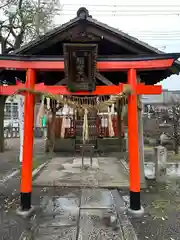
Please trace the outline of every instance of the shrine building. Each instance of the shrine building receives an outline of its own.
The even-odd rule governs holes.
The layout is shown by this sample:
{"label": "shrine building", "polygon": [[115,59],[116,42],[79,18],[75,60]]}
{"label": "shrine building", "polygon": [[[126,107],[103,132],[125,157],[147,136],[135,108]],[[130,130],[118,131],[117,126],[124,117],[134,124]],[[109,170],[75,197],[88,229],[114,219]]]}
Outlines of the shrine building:
{"label": "shrine building", "polygon": [[[7,79],[13,86],[0,87],[0,94],[11,95],[21,89],[21,93],[25,94],[24,131],[24,141],[21,190],[21,203],[22,211],[28,210],[31,206],[31,183],[33,135],[35,94],[37,103],[41,101],[41,110],[49,112],[46,151],[57,151],[78,152],[85,142],[93,145],[96,151],[105,152],[125,151],[124,146],[125,125],[128,130],[128,159],[130,175],[130,208],[135,211],[140,209],[140,185],[143,177],[143,139],[141,94],[161,94],[161,86],[152,86],[174,74],[179,74],[180,65],[177,60],[180,54],[162,52],[155,48],[121,31],[96,20],[91,16],[86,8],[80,8],[77,12],[77,16],[68,22],[56,28],[35,40],[23,46],[11,54],[7,55],[0,55],[1,79]],[[60,99],[55,99],[52,95],[58,95]]]}

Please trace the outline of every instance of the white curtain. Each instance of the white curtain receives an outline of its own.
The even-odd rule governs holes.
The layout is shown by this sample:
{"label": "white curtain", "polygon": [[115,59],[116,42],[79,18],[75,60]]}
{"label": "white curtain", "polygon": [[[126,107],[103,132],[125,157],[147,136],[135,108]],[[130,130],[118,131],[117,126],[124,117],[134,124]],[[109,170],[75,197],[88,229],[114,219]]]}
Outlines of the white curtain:
{"label": "white curtain", "polygon": [[65,104],[62,110],[62,115],[63,115],[62,119],[61,132],[61,138],[64,138],[65,134],[65,130],[66,128],[70,128],[70,121],[71,123],[70,115],[74,114],[73,113],[73,109],[71,108],[66,104]]}

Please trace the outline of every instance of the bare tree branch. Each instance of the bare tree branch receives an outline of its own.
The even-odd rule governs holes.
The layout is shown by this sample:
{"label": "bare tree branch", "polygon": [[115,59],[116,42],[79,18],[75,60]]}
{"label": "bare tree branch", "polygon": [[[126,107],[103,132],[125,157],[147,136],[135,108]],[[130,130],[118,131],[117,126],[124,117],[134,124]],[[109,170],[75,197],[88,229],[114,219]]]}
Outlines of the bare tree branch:
{"label": "bare tree branch", "polygon": [[[55,9],[58,9],[59,0],[44,0],[43,2],[39,0],[39,6],[37,6],[37,0],[0,0],[0,10],[2,13],[0,17],[0,45],[2,54],[7,54],[12,51],[20,47],[25,43],[29,42],[35,38],[39,35],[43,34],[49,29],[53,26],[53,20],[58,11]],[[3,129],[3,114],[0,114],[0,151],[3,151],[4,134]],[[39,25],[37,28],[37,23],[36,19],[38,15],[39,19]],[[0,96],[0,100],[3,98]],[[1,105],[3,109],[4,106]]]}
{"label": "bare tree branch", "polygon": [[153,112],[153,116],[157,119],[161,119],[162,123],[163,122],[165,121],[166,123],[171,125],[171,133],[165,133],[169,138],[173,140],[174,144],[174,150],[175,154],[178,154],[179,150],[180,140],[180,99],[178,99],[172,98],[170,102],[168,104],[164,105],[165,107],[164,109],[160,109],[154,108]]}
{"label": "bare tree branch", "polygon": [[[38,36],[44,34],[47,30],[53,26],[53,20],[54,16],[58,13],[59,5],[59,0],[50,0],[42,2],[41,0],[38,1],[34,0],[1,0],[2,4],[1,4],[4,15],[3,19],[0,19],[0,41],[2,52],[7,52],[13,48],[15,49],[19,48],[22,44],[32,40]],[[39,20],[37,23],[37,15]],[[38,4],[39,1],[39,6]]]}

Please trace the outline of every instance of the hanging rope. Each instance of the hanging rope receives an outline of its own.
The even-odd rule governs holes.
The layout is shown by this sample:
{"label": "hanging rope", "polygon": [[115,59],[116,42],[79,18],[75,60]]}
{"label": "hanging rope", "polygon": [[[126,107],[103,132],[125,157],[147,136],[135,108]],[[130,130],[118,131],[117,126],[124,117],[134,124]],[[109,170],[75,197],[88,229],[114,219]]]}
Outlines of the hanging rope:
{"label": "hanging rope", "polygon": [[111,111],[110,107],[108,107],[108,124],[109,136],[112,137],[115,135],[114,132],[112,120],[112,109]]}
{"label": "hanging rope", "polygon": [[43,116],[45,115],[45,110],[44,101],[44,97],[43,95],[42,99],[39,109],[36,120],[36,126],[38,127],[42,127],[42,121],[41,121]]}
{"label": "hanging rope", "polygon": [[50,110],[51,106],[50,105],[50,100],[52,100],[48,97],[46,98],[47,106],[47,110]]}
{"label": "hanging rope", "polygon": [[[20,94],[18,93],[28,92],[33,94],[42,95],[46,98],[48,113],[50,110],[50,100],[55,100],[57,104],[63,105],[67,104],[71,108],[76,110],[80,114],[84,114],[83,135],[83,142],[88,141],[88,120],[87,115],[89,111],[94,111],[94,109],[99,112],[100,109],[106,108],[115,104],[120,100],[120,101],[123,107],[124,106],[127,104],[127,100],[132,91],[130,85],[126,84],[127,85],[123,85],[123,91],[117,95],[113,95],[108,99],[109,96],[98,96],[85,96],[87,97],[68,95],[69,96],[56,95],[45,92],[42,92],[31,89],[23,88],[25,89],[20,89],[12,95]],[[109,123],[107,122],[108,127],[109,125],[109,129],[110,135],[114,136],[113,135],[113,130],[111,114],[112,115],[110,112],[108,119],[109,119]],[[140,109],[141,105],[140,107],[140,101],[138,101],[138,106]],[[124,113],[125,107],[122,108]],[[122,117],[125,114],[123,113],[122,113]]]}
{"label": "hanging rope", "polygon": [[86,109],[84,110],[84,114],[83,129],[83,137],[82,135],[83,139],[83,143],[86,143],[88,141],[89,137],[89,133],[88,129],[89,131],[88,126],[88,110]]}
{"label": "hanging rope", "polygon": [[61,125],[61,138],[64,138],[65,136],[65,129],[66,119],[65,115],[63,115]]}
{"label": "hanging rope", "polygon": [[43,95],[47,98],[47,109],[49,109],[50,101],[50,99],[55,100],[62,104],[66,104],[72,108],[77,109],[86,109],[90,112],[93,108],[97,109],[101,109],[103,107],[110,106],[115,103],[119,100],[125,98],[126,100],[127,96],[131,93],[131,86],[127,84],[125,85],[123,85],[123,91],[120,93],[116,95],[113,95],[110,100],[109,98],[107,101],[107,96],[99,96],[97,102],[97,97],[95,96],[89,97],[74,96],[72,95],[68,96],[56,95],[43,92],[36,91],[32,89],[28,89],[24,88],[25,89],[19,89],[16,93],[15,91],[14,95],[18,94],[22,92],[27,92],[36,94]]}

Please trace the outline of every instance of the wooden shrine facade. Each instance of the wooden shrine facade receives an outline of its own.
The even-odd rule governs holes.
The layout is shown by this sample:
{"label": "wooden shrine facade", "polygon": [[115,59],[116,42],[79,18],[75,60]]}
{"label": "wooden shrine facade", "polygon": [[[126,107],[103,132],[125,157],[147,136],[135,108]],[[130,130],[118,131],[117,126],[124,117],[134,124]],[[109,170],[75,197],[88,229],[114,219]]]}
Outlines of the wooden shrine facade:
{"label": "wooden shrine facade", "polygon": [[[37,70],[52,68],[55,70],[62,71],[64,70],[64,62],[51,59],[51,61],[37,60],[32,61],[31,59],[25,61],[23,56],[16,60],[12,60],[12,56],[5,57],[4,60],[2,55],[0,58],[0,67],[5,69],[8,68],[14,68],[24,70],[26,70],[27,74],[26,83],[21,85],[11,86],[1,86],[0,90],[0,94],[9,95],[14,94],[17,90],[21,90],[25,96],[24,123],[24,136],[23,155],[22,172],[21,193],[22,209],[27,211],[31,206],[31,200],[32,178],[31,173],[32,169],[33,147],[33,134],[34,112],[34,108],[35,100],[33,91],[44,92],[51,94],[72,95],[66,86],[46,86],[43,84],[36,84],[36,72]],[[140,181],[139,158],[138,129],[137,106],[137,94],[161,94],[161,86],[149,86],[142,84],[137,84],[137,70],[151,70],[160,68],[161,69],[165,69],[171,67],[178,55],[167,54],[162,56],[155,56],[153,60],[151,56],[149,60],[146,55],[146,61],[142,58],[137,61],[128,61],[116,60],[97,62],[96,67],[106,71],[107,69],[113,71],[114,69],[125,70],[128,74],[127,83],[132,87],[132,92],[129,96],[128,101],[128,138],[129,144],[128,148],[129,152],[130,178],[131,207],[134,211],[140,209]],[[123,85],[121,84],[117,86],[97,86],[94,91],[80,91],[73,93],[76,95],[118,95],[122,90]]]}
{"label": "wooden shrine facade", "polygon": [[[140,170],[138,130],[137,101],[137,96],[143,94],[161,94],[161,86],[151,86],[174,73],[179,73],[179,64],[175,62],[180,56],[180,54],[169,54],[161,53],[149,46],[121,32],[111,28],[106,25],[92,19],[87,10],[83,8],[78,11],[76,18],[33,42],[21,48],[12,55],[4,56],[0,54],[0,67],[2,70],[2,78],[11,80],[11,86],[0,86],[0,95],[11,95],[18,92],[25,95],[24,120],[24,134],[23,155],[21,185],[21,212],[27,212],[31,211],[32,174],[34,112],[35,96],[34,92],[69,96],[73,95],[82,96],[119,95],[127,84],[131,87],[131,91],[128,96],[128,140],[129,162],[130,192],[130,208],[133,212],[141,210],[140,193]],[[15,83],[15,77],[21,79],[23,83],[16,85]],[[80,47],[76,53],[70,46],[78,47],[80,42]],[[76,66],[77,58],[81,66]],[[136,77],[140,75],[141,83]],[[85,65],[84,70],[82,70],[82,63]]]}

